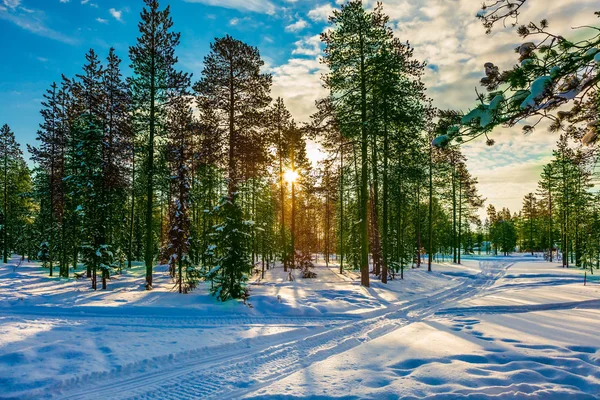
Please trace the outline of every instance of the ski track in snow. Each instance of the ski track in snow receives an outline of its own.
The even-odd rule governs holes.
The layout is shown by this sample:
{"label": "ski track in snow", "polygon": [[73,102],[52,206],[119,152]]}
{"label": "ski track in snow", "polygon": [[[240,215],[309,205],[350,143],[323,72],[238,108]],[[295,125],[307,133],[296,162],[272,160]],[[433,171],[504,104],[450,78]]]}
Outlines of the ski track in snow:
{"label": "ski track in snow", "polygon": [[[481,271],[475,278],[457,286],[439,291],[421,299],[398,305],[391,304],[384,309],[374,311],[349,320],[325,318],[308,318],[315,326],[269,336],[247,339],[241,342],[214,347],[206,347],[178,354],[148,359],[117,368],[109,372],[93,373],[61,382],[41,392],[32,393],[30,398],[95,399],[149,399],[240,398],[317,362],[348,350],[398,329],[426,319],[441,311],[445,303],[471,298],[485,291],[504,275],[512,263],[505,262],[481,261]],[[232,320],[232,323],[288,323],[294,322],[307,323],[306,318],[264,318]],[[204,319],[199,325],[208,323]]]}
{"label": "ski track in snow", "polygon": [[525,313],[539,311],[561,310],[576,309],[596,309],[600,308],[600,299],[595,299],[591,300],[544,304],[499,306],[485,306],[463,307],[449,308],[442,310],[437,313],[439,315],[454,314],[452,315],[487,314],[505,314],[509,313],[513,314],[518,313]]}

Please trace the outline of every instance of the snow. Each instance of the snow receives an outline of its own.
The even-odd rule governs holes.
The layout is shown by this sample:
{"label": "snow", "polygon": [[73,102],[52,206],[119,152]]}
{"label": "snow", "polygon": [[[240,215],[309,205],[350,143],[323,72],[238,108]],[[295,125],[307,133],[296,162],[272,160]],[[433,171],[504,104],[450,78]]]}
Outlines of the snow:
{"label": "snow", "polygon": [[492,122],[498,111],[498,107],[501,105],[504,100],[504,96],[501,94],[497,94],[492,100],[489,105],[483,104],[476,108],[470,111],[469,113],[462,117],[461,122],[464,125],[469,125],[474,121],[479,119],[480,127],[485,128]]}
{"label": "snow", "polygon": [[447,135],[440,135],[433,139],[432,143],[430,144],[434,147],[438,148],[442,148],[450,141],[450,137]]}
{"label": "snow", "polygon": [[576,399],[597,398],[600,391],[600,288],[598,279],[583,287],[583,272],[531,257],[482,257],[465,257],[462,264],[434,264],[432,274],[425,267],[405,270],[405,280],[392,280],[387,286],[373,278],[371,288],[361,288],[357,272],[339,273],[339,265],[317,262],[316,279],[302,279],[299,271],[292,271],[293,282],[280,266],[267,270],[264,279],[255,273],[248,284],[252,291],[248,306],[239,301],[216,302],[205,283],[189,295],[176,294],[166,266],[157,267],[152,291],[143,290],[144,266],[139,264],[109,282],[107,291],[91,291],[89,281],[52,278],[37,264],[25,263],[17,268],[0,263],[0,398],[38,399],[43,398],[98,399],[140,398],[157,399],[182,398],[235,398],[280,399],[301,397],[369,399],[408,398],[501,398]]}
{"label": "snow", "polygon": [[600,51],[596,48],[595,47],[588,49],[585,54],[585,57],[592,57],[596,55]]}
{"label": "snow", "polygon": [[534,60],[527,58],[529,59],[525,59],[521,62],[521,66],[524,67],[534,62],[532,61]]}
{"label": "snow", "polygon": [[531,92],[521,105],[521,109],[525,109],[529,107],[534,107],[536,104],[536,100],[544,96],[548,87],[548,86],[552,84],[552,78],[549,76],[542,76],[535,79],[531,85]]}
{"label": "snow", "polygon": [[497,110],[497,109],[502,102],[504,101],[504,96],[501,94],[499,94],[495,96],[490,103],[489,108],[491,110]]}
{"label": "snow", "polygon": [[252,398],[280,399],[292,395],[302,397],[391,399],[436,398],[506,398],[562,399],[571,396],[578,399],[597,398],[600,391],[600,339],[597,334],[600,324],[600,287],[582,286],[581,271],[560,269],[556,264],[521,261],[513,265],[484,291],[473,294],[449,308],[442,309],[427,318],[417,315],[405,322],[403,327],[352,349],[305,368],[248,396]]}

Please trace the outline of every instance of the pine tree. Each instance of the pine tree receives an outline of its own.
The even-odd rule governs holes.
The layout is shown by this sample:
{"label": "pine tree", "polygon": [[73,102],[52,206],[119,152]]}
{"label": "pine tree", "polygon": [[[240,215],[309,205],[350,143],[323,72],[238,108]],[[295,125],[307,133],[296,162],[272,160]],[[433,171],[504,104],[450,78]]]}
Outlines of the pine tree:
{"label": "pine tree", "polygon": [[250,247],[245,241],[249,238],[241,206],[237,200],[239,196],[238,190],[245,176],[264,154],[265,150],[259,129],[262,125],[265,109],[270,101],[271,76],[259,71],[264,64],[257,49],[229,36],[214,40],[211,46],[211,51],[205,58],[205,66],[200,80],[194,86],[200,110],[210,108],[215,112],[217,120],[226,127],[227,177],[227,197],[223,199],[215,216],[220,221],[216,234],[218,248],[213,261],[218,268],[212,268],[207,277],[215,282],[213,293],[221,300],[240,297],[244,294],[243,283],[251,269],[250,260],[246,252]]}
{"label": "pine tree", "polygon": [[271,76],[260,72],[261,68],[264,64],[257,49],[229,36],[216,39],[211,45],[211,52],[204,59],[205,66],[201,78],[194,86],[201,107],[206,106],[210,107],[218,113],[218,118],[227,128],[227,164],[228,196],[233,198],[241,179],[242,164],[242,152],[249,152],[242,147],[258,136],[257,128],[265,108],[270,101]]}
{"label": "pine tree", "polygon": [[525,228],[524,230],[527,241],[523,249],[528,249],[531,253],[532,256],[536,247],[534,240],[534,233],[537,228],[536,225],[536,221],[537,217],[536,213],[537,199],[533,193],[530,193],[525,196],[523,200],[523,204],[522,215],[525,220],[524,222]]}
{"label": "pine tree", "polygon": [[360,0],[347,2],[340,10],[335,10],[330,18],[333,29],[322,34],[321,39],[326,45],[323,62],[330,68],[330,73],[324,77],[326,87],[330,90],[332,98],[337,99],[333,104],[337,114],[344,117],[339,119],[341,132],[347,137],[357,137],[360,147],[360,203],[358,216],[360,227],[360,255],[361,285],[369,287],[369,237],[368,233],[369,171],[368,149],[370,136],[370,124],[368,112],[370,78],[374,72],[376,52],[381,48],[385,40],[389,38],[389,31],[384,28],[387,20],[378,7],[373,13],[366,12]]}
{"label": "pine tree", "polygon": [[554,253],[554,233],[553,214],[555,211],[555,207],[553,201],[554,175],[552,164],[545,165],[541,175],[541,179],[538,184],[538,194],[540,195],[542,204],[544,211],[547,236],[547,248],[549,261],[552,262]]}
{"label": "pine tree", "polygon": [[271,136],[271,141],[275,147],[275,155],[277,162],[279,193],[280,223],[279,221],[281,257],[284,267],[285,272],[288,268],[288,256],[286,251],[287,247],[285,227],[285,201],[284,168],[288,158],[289,138],[289,134],[293,123],[291,114],[286,108],[282,98],[277,98],[269,112],[269,129]]}
{"label": "pine tree", "polygon": [[103,195],[103,167],[102,162],[103,130],[95,116],[88,114],[83,114],[76,122],[74,128],[74,138],[77,151],[78,169],[79,173],[73,180],[74,190],[79,194],[81,201],[80,207],[83,218],[83,250],[84,264],[92,271],[92,289],[97,289],[97,272],[100,268],[102,275],[102,288],[106,290],[106,281],[109,276],[112,263],[106,259],[112,256],[105,241],[105,225],[107,205]]}
{"label": "pine tree", "polygon": [[38,210],[34,201],[32,179],[32,173],[25,160],[22,156],[18,156],[12,163],[11,173],[8,178],[9,186],[7,190],[9,203],[8,206],[9,224],[8,229],[8,239],[9,251],[14,250],[17,254],[21,254],[22,258],[35,259],[35,249],[38,244],[35,240],[35,227],[34,222],[35,216]]}
{"label": "pine tree", "polygon": [[188,80],[188,75],[174,70],[178,60],[174,52],[180,41],[180,34],[172,32],[173,23],[168,5],[164,10],[159,10],[160,6],[158,0],[144,0],[146,8],[142,11],[139,26],[140,35],[135,46],[129,50],[134,77],[129,80],[134,110],[134,119],[136,134],[145,138],[143,149],[145,160],[144,171],[146,179],[145,185],[145,242],[146,288],[151,289],[155,247],[153,221],[155,182],[155,168],[154,161],[156,154],[156,138],[164,131],[169,90],[179,92]]}
{"label": "pine tree", "polygon": [[62,218],[64,207],[64,189],[62,183],[64,175],[64,155],[65,137],[60,125],[59,88],[54,82],[44,95],[41,113],[43,121],[37,134],[37,139],[40,143],[37,147],[28,146],[29,151],[32,155],[32,160],[38,164],[38,173],[42,175],[42,179],[38,180],[38,190],[41,206],[38,225],[40,230],[40,242],[46,243],[47,260],[46,264],[49,268],[49,275],[53,276],[53,268],[56,255],[60,253],[57,243],[57,237],[56,232],[60,226],[59,222]]}
{"label": "pine tree", "polygon": [[[105,94],[103,89],[102,80],[104,72],[100,59],[94,49],[90,49],[85,56],[86,62],[83,67],[83,72],[77,75],[74,81],[63,76],[62,97],[63,111],[62,120],[67,137],[65,168],[65,178],[63,182],[65,193],[65,215],[63,219],[62,230],[63,241],[62,250],[61,275],[67,277],[69,273],[67,257],[67,253],[71,250],[73,269],[77,268],[80,250],[93,245],[89,243],[91,239],[86,236],[88,219],[91,217],[83,212],[86,195],[82,182],[86,182],[85,167],[82,158],[82,130],[84,125],[93,119],[97,128],[101,130],[106,119],[105,110]],[[92,285],[96,289],[96,280],[92,262],[84,262],[87,272],[87,276],[93,280]],[[105,201],[103,193],[99,192],[99,187],[94,187],[98,194],[95,200],[97,204],[104,206]],[[103,146],[98,146],[96,150],[101,158],[105,151]],[[100,225],[101,235],[104,235],[104,225]]]}
{"label": "pine tree", "polygon": [[[2,214],[3,218],[2,230],[3,252],[3,262],[7,264],[10,250],[9,245],[11,239],[7,233],[14,223],[14,216],[9,211],[9,205],[11,202],[9,196],[9,188],[12,186],[10,180],[14,180],[16,177],[15,175],[19,160],[22,160],[22,153],[13,133],[9,126],[5,124],[0,129],[0,158],[2,165],[3,203],[3,210]],[[19,193],[10,193],[11,196],[15,197]]]}
{"label": "pine tree", "polygon": [[[192,271],[189,255],[190,245],[190,234],[191,224],[189,203],[190,193],[191,136],[193,129],[193,119],[188,97],[182,95],[172,100],[172,106],[169,116],[169,150],[168,157],[171,167],[170,177],[172,194],[169,215],[168,244],[168,258],[172,276],[176,276],[179,293],[185,293],[195,285],[195,277]],[[184,274],[187,279],[184,287]]]}
{"label": "pine tree", "polygon": [[221,301],[240,298],[245,295],[246,285],[252,266],[248,251],[249,223],[244,221],[242,210],[235,200],[236,195],[235,191],[231,196],[223,197],[222,201],[213,211],[220,222],[215,228],[212,237],[214,241],[213,249],[221,248],[225,250],[221,250],[215,255],[214,265],[205,277],[212,281],[211,293]]}
{"label": "pine tree", "polygon": [[127,193],[129,186],[128,178],[131,174],[130,167],[130,155],[133,144],[132,130],[130,116],[131,109],[129,91],[120,69],[121,60],[111,47],[102,78],[102,89],[104,93],[104,113],[105,117],[102,158],[103,178],[103,191],[107,207],[106,218],[106,244],[111,245],[115,249],[124,249],[128,241],[127,230],[124,223],[126,213]]}

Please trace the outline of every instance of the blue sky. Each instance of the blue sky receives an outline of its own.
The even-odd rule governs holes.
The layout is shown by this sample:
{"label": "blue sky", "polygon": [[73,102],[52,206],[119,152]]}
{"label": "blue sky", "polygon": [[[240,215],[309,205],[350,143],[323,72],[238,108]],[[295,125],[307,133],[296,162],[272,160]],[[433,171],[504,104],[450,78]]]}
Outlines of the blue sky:
{"label": "blue sky", "polygon": [[[128,75],[128,46],[135,43],[142,0],[0,0],[0,37],[3,57],[0,66],[0,124],[9,123],[21,144],[33,143],[40,119],[39,112],[42,95],[53,81],[59,81],[62,74],[72,76],[80,72],[85,53],[92,47],[103,57],[113,47],[124,60],[123,67]],[[259,48],[266,65],[264,70],[273,74],[273,97],[282,96],[296,120],[305,121],[314,110],[314,101],[326,95],[319,78],[326,70],[318,61],[322,48],[318,35],[327,25],[327,15],[344,0],[162,0],[161,5],[170,5],[176,29],[182,33],[178,54],[181,68],[199,77],[212,38],[229,34]],[[492,35],[485,35],[480,22],[475,17],[481,2],[473,0],[383,0],[384,10],[390,17],[390,23],[396,35],[404,41],[408,40],[415,49],[415,57],[429,63],[424,80],[437,108],[467,110],[476,102],[475,89],[484,73],[483,64],[491,60],[502,69],[511,67],[518,59],[513,50],[521,41],[511,27],[496,29]],[[475,141],[464,147],[470,172],[479,179],[481,194],[498,207],[508,206],[513,211],[520,209],[523,195],[534,190],[543,165],[549,161],[557,138],[541,129],[524,138],[519,127],[494,131],[495,146],[487,147],[484,140]],[[599,23],[593,12],[598,9],[597,0],[528,0],[521,16],[521,22],[549,19],[551,31],[568,37],[572,36],[571,26]],[[376,0],[364,0],[365,7],[373,7]]]}
{"label": "blue sky", "polygon": [[[119,56],[124,59],[123,65],[125,74],[129,74],[128,47],[135,42],[142,1],[104,0],[0,0],[0,36],[2,40],[3,60],[0,64],[0,123],[8,123],[17,134],[19,141],[23,143],[33,143],[39,120],[40,101],[43,93],[53,81],[59,81],[62,73],[69,77],[79,72],[84,62],[84,54],[92,47],[104,58],[110,47],[115,47]],[[170,5],[176,29],[182,33],[181,45],[177,52],[180,59],[180,68],[199,77],[202,67],[202,61],[212,38],[230,34],[260,48],[262,55],[269,66],[280,65],[287,61],[294,49],[294,43],[309,30],[320,31],[324,25],[324,21],[299,18],[298,15],[307,15],[311,10],[309,2],[290,3],[285,1],[276,3],[257,0],[235,1],[205,1],[163,0],[161,5]],[[213,4],[230,5],[226,7],[211,6]]]}

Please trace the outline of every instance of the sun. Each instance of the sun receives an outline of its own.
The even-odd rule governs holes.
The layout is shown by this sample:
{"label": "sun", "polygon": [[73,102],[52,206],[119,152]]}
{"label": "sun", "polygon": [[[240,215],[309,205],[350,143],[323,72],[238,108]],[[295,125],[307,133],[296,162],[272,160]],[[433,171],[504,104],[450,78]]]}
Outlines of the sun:
{"label": "sun", "polygon": [[284,180],[289,183],[295,183],[298,179],[299,175],[297,171],[291,169],[284,172]]}

